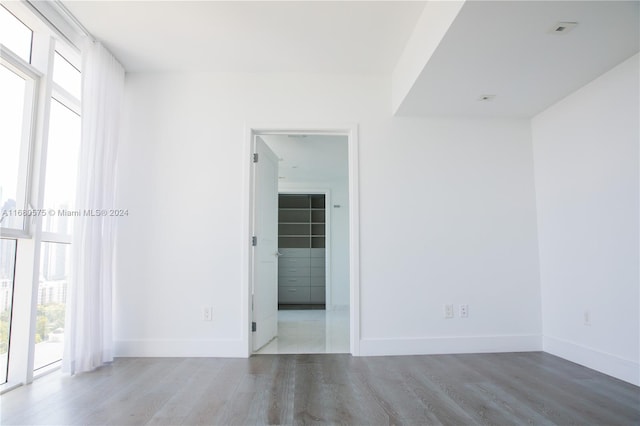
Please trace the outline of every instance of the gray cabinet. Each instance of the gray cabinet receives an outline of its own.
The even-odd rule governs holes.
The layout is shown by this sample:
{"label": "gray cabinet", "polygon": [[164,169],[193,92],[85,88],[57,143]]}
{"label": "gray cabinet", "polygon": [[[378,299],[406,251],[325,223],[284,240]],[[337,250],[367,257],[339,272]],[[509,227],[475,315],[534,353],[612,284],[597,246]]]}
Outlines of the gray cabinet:
{"label": "gray cabinet", "polygon": [[325,305],[325,196],[321,194],[279,194],[279,223],[278,244],[281,255],[279,259],[278,274],[278,305],[289,305],[293,304],[308,305]]}

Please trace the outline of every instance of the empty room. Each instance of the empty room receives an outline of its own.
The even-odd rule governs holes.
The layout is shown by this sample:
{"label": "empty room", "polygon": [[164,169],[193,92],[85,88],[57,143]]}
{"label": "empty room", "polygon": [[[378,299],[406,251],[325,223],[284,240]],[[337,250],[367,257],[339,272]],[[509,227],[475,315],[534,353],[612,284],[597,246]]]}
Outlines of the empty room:
{"label": "empty room", "polygon": [[640,416],[640,1],[146,1],[2,0],[0,14],[0,425],[208,425],[291,424],[416,425],[533,424],[638,425]]}

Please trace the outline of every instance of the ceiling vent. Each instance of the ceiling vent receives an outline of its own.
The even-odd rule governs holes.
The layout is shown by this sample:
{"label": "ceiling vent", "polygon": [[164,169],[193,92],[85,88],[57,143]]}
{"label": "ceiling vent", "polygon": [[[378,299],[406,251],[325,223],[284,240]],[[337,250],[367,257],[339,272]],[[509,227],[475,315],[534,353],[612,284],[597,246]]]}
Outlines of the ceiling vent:
{"label": "ceiling vent", "polygon": [[497,95],[491,94],[484,94],[479,96],[477,100],[483,102],[487,102],[492,101],[495,97]]}
{"label": "ceiling vent", "polygon": [[558,22],[551,28],[549,32],[555,34],[565,34],[573,30],[578,24],[577,22]]}

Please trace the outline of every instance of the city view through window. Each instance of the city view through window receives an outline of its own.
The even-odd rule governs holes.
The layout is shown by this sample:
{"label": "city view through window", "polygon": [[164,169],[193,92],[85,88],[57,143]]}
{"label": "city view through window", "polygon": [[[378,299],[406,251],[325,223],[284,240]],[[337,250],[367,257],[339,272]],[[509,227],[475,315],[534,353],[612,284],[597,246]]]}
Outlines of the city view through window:
{"label": "city view through window", "polygon": [[70,265],[69,244],[57,243],[42,243],[39,286],[37,297],[37,310],[35,340],[34,369],[42,368],[61,359],[63,353],[65,310],[68,282],[68,273]]}

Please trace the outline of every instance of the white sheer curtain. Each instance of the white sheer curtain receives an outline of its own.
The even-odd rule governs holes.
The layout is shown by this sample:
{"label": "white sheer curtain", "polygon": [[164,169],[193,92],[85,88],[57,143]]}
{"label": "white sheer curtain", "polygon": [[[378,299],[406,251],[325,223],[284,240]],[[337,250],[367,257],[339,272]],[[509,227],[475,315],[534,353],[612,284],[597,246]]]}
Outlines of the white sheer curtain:
{"label": "white sheer curtain", "polygon": [[[112,347],[112,285],[114,277],[114,251],[116,216],[88,216],[76,217],[71,249],[73,262],[70,287],[68,291],[63,362],[63,371],[73,374],[92,370],[113,360]],[[116,161],[122,96],[124,88],[124,70],[114,57],[99,43],[88,42],[82,53],[82,136],[78,168],[76,208],[82,211],[86,209],[102,211],[115,208]]]}

